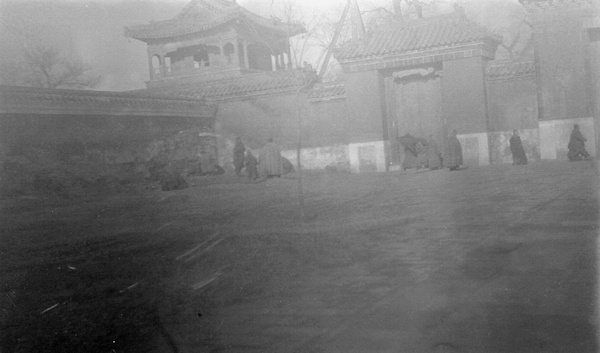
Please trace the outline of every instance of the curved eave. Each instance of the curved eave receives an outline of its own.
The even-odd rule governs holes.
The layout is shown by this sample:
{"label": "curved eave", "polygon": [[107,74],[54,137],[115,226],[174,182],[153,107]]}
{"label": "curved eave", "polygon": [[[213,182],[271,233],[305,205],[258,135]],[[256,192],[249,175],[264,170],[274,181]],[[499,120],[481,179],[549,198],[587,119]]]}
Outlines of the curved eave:
{"label": "curved eave", "polygon": [[173,116],[207,118],[211,119],[215,117],[217,108],[203,100],[178,97],[170,97],[132,92],[79,91],[75,90],[51,89],[11,86],[0,86],[0,114],[30,114],[49,115],[62,114],[88,116],[93,115],[132,116]]}
{"label": "curved eave", "polygon": [[[195,26],[191,26],[188,28],[176,28],[177,22],[181,22],[181,20],[169,20],[161,22],[166,28],[149,28],[158,24],[143,25],[125,28],[125,37],[133,38],[145,42],[156,40],[166,39],[195,34],[223,25],[238,18],[238,16],[229,15],[206,24],[199,24]],[[173,28],[168,28],[170,24],[173,24]]]}
{"label": "curved eave", "polygon": [[416,49],[406,50],[380,52],[376,54],[345,56],[338,56],[334,54],[337,61],[342,64],[375,60],[384,58],[408,56],[423,53],[430,53],[436,51],[441,51],[457,49],[465,46],[481,44],[491,44],[491,46],[496,47],[502,42],[498,41],[490,41],[487,39],[481,39],[449,44],[420,47]]}
{"label": "curved eave", "polygon": [[349,47],[339,49],[336,53],[336,59],[343,61],[359,60],[394,55],[402,55],[425,51],[455,47],[472,43],[485,43],[492,46],[502,44],[502,37],[491,32],[475,23],[449,22],[438,22],[428,21],[421,25],[408,27],[401,27],[390,30],[373,31],[365,40]]}
{"label": "curved eave", "polygon": [[274,24],[270,24],[269,21],[247,11],[244,10],[235,12],[214,20],[209,23],[185,26],[181,26],[180,23],[186,20],[178,19],[168,20],[146,25],[134,26],[125,28],[125,37],[133,38],[145,42],[168,39],[197,34],[223,25],[233,21],[245,20],[254,25],[259,26],[269,31],[274,31],[283,36],[290,37],[306,32],[305,27],[298,25]]}

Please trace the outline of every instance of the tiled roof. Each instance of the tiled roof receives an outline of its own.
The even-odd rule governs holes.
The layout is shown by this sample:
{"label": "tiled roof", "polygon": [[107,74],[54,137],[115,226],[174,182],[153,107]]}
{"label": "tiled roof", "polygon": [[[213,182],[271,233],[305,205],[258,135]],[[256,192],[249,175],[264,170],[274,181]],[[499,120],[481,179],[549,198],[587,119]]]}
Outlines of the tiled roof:
{"label": "tiled roof", "polygon": [[308,96],[311,101],[327,100],[332,99],[341,98],[345,98],[345,86],[342,82],[341,84],[330,85],[318,86],[314,87],[309,93]]}
{"label": "tiled roof", "polygon": [[142,116],[180,116],[203,117],[214,117],[217,109],[203,100],[180,97],[171,97],[155,95],[150,92],[139,91],[135,92],[119,92],[76,90],[54,89],[14,86],[0,86],[0,113],[11,114],[66,114],[89,115],[119,115]]}
{"label": "tiled roof", "polygon": [[204,81],[189,83],[181,83],[174,85],[150,88],[144,91],[149,93],[158,94],[165,94],[169,96],[175,96],[197,98],[204,98],[210,100],[220,100],[249,95],[255,95],[299,89],[316,75],[314,72],[309,72],[298,70],[281,70],[283,71],[263,72],[243,75],[232,78],[208,81]]}
{"label": "tiled roof", "polygon": [[518,0],[524,6],[530,8],[532,7],[547,8],[562,6],[577,5],[583,5],[592,4],[594,0]]}
{"label": "tiled roof", "polygon": [[501,38],[483,27],[466,19],[465,15],[451,14],[394,25],[393,28],[379,29],[368,33],[366,38],[360,43],[338,50],[336,57],[340,61],[419,51],[439,47],[451,46],[488,39],[501,42]]}
{"label": "tiled roof", "polygon": [[533,61],[528,61],[526,62],[514,62],[502,63],[490,64],[486,69],[486,77],[489,79],[498,79],[515,77],[520,76],[524,76],[531,75],[535,74],[535,65]]}
{"label": "tiled roof", "polygon": [[175,18],[168,20],[153,22],[149,24],[126,27],[125,32],[125,36],[144,41],[155,39],[168,38],[197,33],[210,29],[235,20],[261,26],[284,35],[292,36],[306,31],[301,25],[288,25],[277,20],[264,18],[250,12],[233,2],[224,0],[192,0]]}

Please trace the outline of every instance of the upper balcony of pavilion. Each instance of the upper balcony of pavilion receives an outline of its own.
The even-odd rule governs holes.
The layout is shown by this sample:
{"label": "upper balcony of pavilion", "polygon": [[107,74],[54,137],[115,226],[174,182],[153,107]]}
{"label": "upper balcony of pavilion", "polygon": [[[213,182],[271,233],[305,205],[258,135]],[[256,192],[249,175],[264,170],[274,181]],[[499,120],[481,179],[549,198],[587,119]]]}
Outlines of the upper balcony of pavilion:
{"label": "upper balcony of pavilion", "polygon": [[141,25],[126,27],[125,36],[146,42],[150,74],[149,87],[183,81],[213,79],[237,76],[246,72],[274,71],[291,69],[292,65],[289,38],[305,32],[305,28],[299,23],[285,23],[275,18],[264,18],[245,9],[234,1],[220,0],[192,0],[179,14],[172,19]]}

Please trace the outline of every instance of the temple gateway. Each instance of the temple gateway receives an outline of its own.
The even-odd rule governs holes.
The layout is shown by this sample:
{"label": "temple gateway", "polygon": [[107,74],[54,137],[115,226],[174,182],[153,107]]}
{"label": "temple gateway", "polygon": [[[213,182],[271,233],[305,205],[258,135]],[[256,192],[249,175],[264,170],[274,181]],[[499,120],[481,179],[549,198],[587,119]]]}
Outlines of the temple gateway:
{"label": "temple gateway", "polygon": [[[531,55],[516,61],[496,61],[496,52],[503,38],[471,20],[458,7],[456,12],[429,18],[406,21],[370,31],[334,53],[344,70],[342,82],[316,85],[298,104],[298,89],[315,75],[314,70],[295,66],[290,54],[289,38],[305,31],[302,26],[261,17],[246,10],[233,1],[219,0],[193,0],[173,19],[126,28],[126,35],[147,43],[150,75],[146,90],[150,93],[204,99],[219,106],[214,131],[223,136],[241,136],[250,147],[257,148],[268,138],[274,138],[285,150],[284,155],[294,162],[298,139],[302,140],[302,163],[309,168],[336,167],[358,172],[391,170],[398,166],[403,158],[397,137],[408,133],[425,139],[431,135],[442,144],[451,130],[456,130],[463,147],[466,164],[476,166],[510,162],[509,138],[513,130],[519,130],[529,160],[566,159],[568,134],[576,122],[588,136],[588,150],[596,151],[598,107],[598,15],[598,4],[590,0],[519,0],[529,13]],[[219,162],[228,165],[230,143],[224,140],[219,143]]]}

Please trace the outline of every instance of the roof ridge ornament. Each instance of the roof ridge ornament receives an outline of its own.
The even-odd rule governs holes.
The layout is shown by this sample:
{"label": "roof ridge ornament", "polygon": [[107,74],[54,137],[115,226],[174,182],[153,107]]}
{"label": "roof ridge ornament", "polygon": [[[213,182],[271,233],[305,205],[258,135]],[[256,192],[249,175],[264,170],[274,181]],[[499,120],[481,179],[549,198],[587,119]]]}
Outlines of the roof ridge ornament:
{"label": "roof ridge ornament", "polygon": [[397,71],[392,74],[395,80],[400,80],[414,78],[423,78],[431,76],[438,76],[441,72],[433,67],[426,68],[421,68]]}

